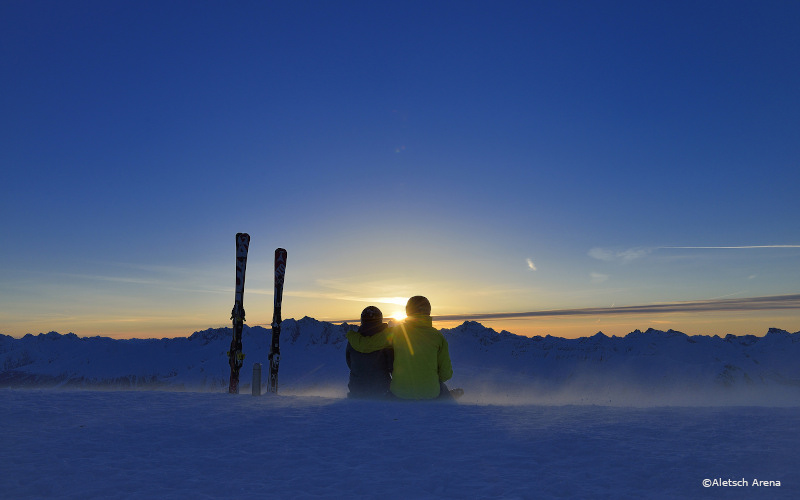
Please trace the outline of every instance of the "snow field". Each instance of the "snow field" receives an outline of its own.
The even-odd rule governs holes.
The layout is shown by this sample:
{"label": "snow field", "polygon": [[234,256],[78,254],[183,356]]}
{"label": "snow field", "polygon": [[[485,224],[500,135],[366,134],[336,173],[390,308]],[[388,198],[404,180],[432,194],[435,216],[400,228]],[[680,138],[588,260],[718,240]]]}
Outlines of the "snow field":
{"label": "snow field", "polygon": [[[0,421],[5,429],[0,448],[0,496],[11,499],[26,498],[485,498],[797,498],[800,494],[800,477],[796,465],[800,456],[800,407],[623,407],[406,403],[295,396],[256,396],[192,392],[27,390],[0,389]],[[706,478],[780,480],[781,487],[702,487]]]}

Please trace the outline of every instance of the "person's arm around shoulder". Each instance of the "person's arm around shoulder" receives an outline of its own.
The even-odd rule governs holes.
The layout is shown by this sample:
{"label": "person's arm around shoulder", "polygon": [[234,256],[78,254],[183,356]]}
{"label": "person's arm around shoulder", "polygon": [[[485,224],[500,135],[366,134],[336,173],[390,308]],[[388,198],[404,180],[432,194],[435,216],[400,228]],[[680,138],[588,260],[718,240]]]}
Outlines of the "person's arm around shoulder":
{"label": "person's arm around shoulder", "polygon": [[357,332],[353,331],[349,331],[347,334],[348,341],[355,350],[362,353],[368,353],[380,350],[392,346],[392,328],[387,328],[382,331],[372,336],[364,336]]}
{"label": "person's arm around shoulder", "polygon": [[438,357],[438,372],[440,381],[444,382],[453,377],[453,370],[449,353],[449,347],[446,339],[442,334],[442,343],[439,350]]}

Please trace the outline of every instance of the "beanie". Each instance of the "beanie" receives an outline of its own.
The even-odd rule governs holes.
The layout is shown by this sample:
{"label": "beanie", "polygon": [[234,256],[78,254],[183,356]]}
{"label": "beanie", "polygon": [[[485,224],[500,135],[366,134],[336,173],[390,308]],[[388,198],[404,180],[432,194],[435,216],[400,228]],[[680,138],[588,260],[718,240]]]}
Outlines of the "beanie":
{"label": "beanie", "polygon": [[361,322],[364,323],[382,323],[383,319],[382,313],[380,309],[374,306],[368,306],[362,311],[361,316]]}
{"label": "beanie", "polygon": [[431,315],[431,305],[429,301],[426,297],[422,296],[414,296],[409,299],[406,305],[406,313],[408,316],[417,315]]}
{"label": "beanie", "polygon": [[361,325],[358,331],[363,335],[370,336],[384,329],[386,325],[383,322],[383,318],[381,310],[374,306],[368,306],[361,312]]}

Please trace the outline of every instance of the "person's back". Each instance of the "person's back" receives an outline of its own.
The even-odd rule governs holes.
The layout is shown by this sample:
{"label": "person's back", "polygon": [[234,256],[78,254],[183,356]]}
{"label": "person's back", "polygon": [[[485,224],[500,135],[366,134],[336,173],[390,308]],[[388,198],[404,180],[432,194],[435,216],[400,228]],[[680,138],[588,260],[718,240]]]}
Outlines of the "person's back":
{"label": "person's back", "polygon": [[[348,397],[353,398],[378,398],[385,397],[389,391],[393,361],[393,353],[391,347],[368,353],[357,352],[348,342],[346,349],[346,361],[350,370],[350,374],[348,386],[349,390]],[[382,322],[382,313],[377,307],[369,306],[362,313],[362,324],[358,331],[367,337],[372,336],[386,329],[387,325]]]}
{"label": "person's back", "polygon": [[452,377],[452,368],[447,341],[441,333],[433,327],[430,315],[430,303],[423,297],[417,296],[410,299],[406,308],[408,316],[405,322],[369,337],[350,332],[347,336],[351,346],[361,352],[374,352],[389,346],[394,347],[394,366],[390,388],[392,394],[401,399],[434,399],[441,396],[448,397],[449,393],[443,383]]}
{"label": "person's back", "polygon": [[398,397],[404,399],[433,399],[440,397],[441,383],[452,377],[452,367],[450,362],[448,345],[442,334],[433,327],[430,315],[414,315],[408,317],[405,322],[395,327],[393,344],[396,360],[391,392]]}

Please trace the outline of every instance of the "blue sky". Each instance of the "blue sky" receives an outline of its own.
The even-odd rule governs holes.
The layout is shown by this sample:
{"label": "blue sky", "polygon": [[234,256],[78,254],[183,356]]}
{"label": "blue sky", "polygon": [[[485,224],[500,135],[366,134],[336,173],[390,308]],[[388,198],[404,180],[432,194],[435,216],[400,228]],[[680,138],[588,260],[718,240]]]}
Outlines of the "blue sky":
{"label": "blue sky", "polygon": [[[800,120],[800,4],[793,2],[72,2],[8,1],[0,4],[0,164],[0,332],[13,335],[52,330],[108,336],[175,336],[226,323],[233,300],[235,232],[252,234],[245,303],[249,325],[271,322],[273,251],[278,246],[288,249],[284,318],[354,319],[371,303],[392,315],[410,295],[428,295],[437,315],[450,316],[632,306],[798,294],[800,278]],[[486,325],[528,335],[624,334],[635,328],[673,328],[695,334],[763,333],[771,326],[800,331],[800,305],[796,299],[783,309],[667,312],[608,315],[487,318]]]}

